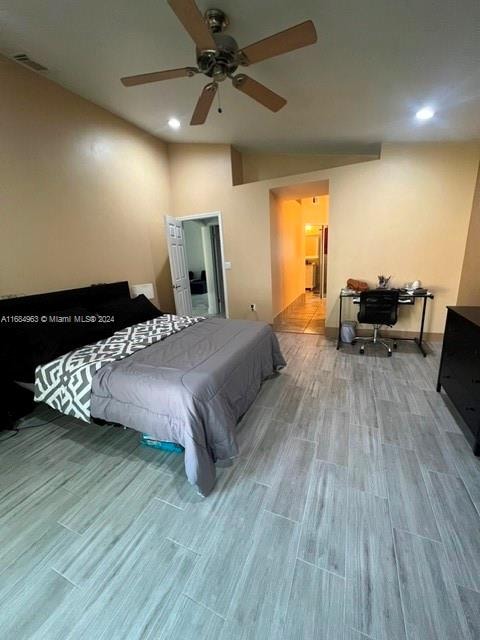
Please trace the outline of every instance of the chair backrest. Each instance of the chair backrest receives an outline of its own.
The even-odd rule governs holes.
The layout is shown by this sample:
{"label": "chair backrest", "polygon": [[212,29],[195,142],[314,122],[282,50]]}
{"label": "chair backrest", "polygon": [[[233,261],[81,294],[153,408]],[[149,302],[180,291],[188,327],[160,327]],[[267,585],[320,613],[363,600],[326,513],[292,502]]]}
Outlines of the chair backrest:
{"label": "chair backrest", "polygon": [[360,296],[360,309],[358,315],[358,319],[359,323],[375,324],[393,326],[397,321],[397,312],[399,296],[399,290],[393,289],[375,289],[362,292]]}

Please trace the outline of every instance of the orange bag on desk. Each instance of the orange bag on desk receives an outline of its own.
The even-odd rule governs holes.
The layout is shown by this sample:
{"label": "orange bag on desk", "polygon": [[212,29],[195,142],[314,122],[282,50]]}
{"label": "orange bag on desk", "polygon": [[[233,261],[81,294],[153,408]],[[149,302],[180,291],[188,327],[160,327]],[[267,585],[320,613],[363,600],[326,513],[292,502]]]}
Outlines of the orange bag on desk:
{"label": "orange bag on desk", "polygon": [[366,291],[370,288],[366,282],[350,278],[347,281],[347,286],[348,288],[358,292]]}

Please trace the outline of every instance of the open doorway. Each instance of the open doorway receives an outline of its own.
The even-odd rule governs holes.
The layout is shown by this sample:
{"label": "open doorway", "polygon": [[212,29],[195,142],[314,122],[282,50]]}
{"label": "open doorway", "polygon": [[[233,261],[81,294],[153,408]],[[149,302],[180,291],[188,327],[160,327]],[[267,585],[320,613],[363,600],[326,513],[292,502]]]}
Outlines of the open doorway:
{"label": "open doorway", "polygon": [[174,219],[167,218],[168,228],[175,226],[174,232],[167,235],[169,247],[170,262],[177,314],[198,315],[213,317],[228,317],[228,305],[224,270],[223,247],[223,240],[220,214],[200,214],[200,215]]}
{"label": "open doorway", "polygon": [[274,313],[274,330],[281,331],[318,334],[325,334],[329,240],[328,235],[329,205],[328,182],[299,185],[298,191],[292,186],[279,189],[272,193],[270,212],[271,217],[272,293],[272,301]]}

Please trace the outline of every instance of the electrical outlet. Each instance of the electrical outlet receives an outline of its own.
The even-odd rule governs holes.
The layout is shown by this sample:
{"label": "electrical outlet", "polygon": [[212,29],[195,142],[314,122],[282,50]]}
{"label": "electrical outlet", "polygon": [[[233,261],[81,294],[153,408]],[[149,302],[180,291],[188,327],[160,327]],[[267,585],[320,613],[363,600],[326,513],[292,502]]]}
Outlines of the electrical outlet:
{"label": "electrical outlet", "polygon": [[257,304],[254,303],[250,304],[250,308],[252,312],[255,311],[256,311],[256,305]]}

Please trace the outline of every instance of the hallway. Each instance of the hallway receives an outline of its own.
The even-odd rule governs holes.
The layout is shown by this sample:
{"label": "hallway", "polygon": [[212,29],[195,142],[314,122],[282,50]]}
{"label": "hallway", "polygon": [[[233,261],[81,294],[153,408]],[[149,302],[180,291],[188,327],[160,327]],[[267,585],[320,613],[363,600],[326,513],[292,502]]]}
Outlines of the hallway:
{"label": "hallway", "polygon": [[326,298],[321,298],[316,294],[312,292],[307,292],[298,298],[274,319],[273,326],[274,330],[280,332],[288,332],[325,335]]}

